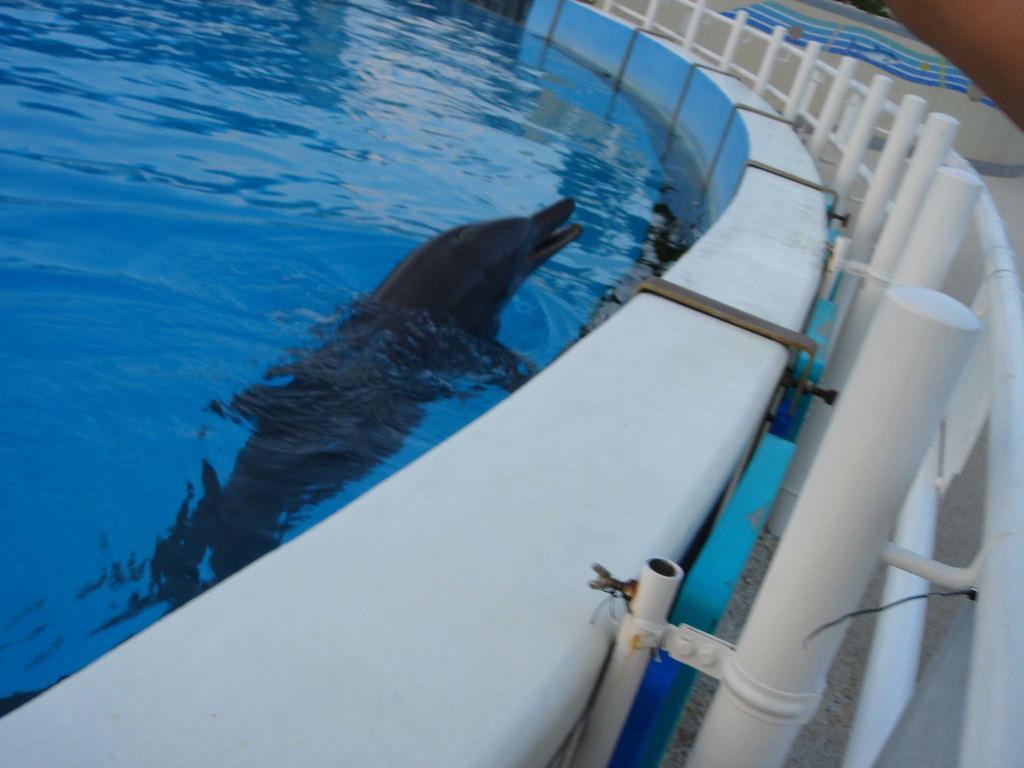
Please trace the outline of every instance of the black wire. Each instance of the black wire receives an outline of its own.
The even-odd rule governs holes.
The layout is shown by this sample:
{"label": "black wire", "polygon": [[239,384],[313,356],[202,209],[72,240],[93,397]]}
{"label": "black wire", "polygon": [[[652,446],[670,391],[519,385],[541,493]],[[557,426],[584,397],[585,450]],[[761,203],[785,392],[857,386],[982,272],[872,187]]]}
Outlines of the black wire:
{"label": "black wire", "polygon": [[858,610],[844,615],[819,627],[809,634],[802,642],[804,649],[810,641],[823,632],[849,619],[863,615],[878,613],[907,602],[915,600],[936,597],[958,596],[962,595],[974,600],[977,593],[974,588],[942,592],[932,592],[906,597],[878,607]]}

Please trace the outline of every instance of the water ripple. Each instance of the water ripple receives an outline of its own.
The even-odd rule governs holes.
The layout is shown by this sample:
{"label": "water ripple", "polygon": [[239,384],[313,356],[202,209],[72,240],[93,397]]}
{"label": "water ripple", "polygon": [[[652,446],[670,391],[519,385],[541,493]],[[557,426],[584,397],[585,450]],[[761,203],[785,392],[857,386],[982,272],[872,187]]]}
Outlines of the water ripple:
{"label": "water ripple", "polygon": [[[202,0],[47,0],[45,7],[25,1],[0,6],[0,468],[0,714],[88,662],[233,570],[331,513],[478,415],[576,339],[600,300],[657,243],[703,223],[698,209],[670,233],[651,234],[651,211],[666,184],[649,118],[627,97],[612,95],[605,81],[503,20],[454,0],[271,0],[213,3]],[[566,195],[576,198],[584,234],[521,286],[504,312],[498,341],[481,342],[420,317],[352,319],[364,298],[413,246],[439,231],[467,221],[527,213]],[[243,484],[271,477],[258,508],[245,517]]]}

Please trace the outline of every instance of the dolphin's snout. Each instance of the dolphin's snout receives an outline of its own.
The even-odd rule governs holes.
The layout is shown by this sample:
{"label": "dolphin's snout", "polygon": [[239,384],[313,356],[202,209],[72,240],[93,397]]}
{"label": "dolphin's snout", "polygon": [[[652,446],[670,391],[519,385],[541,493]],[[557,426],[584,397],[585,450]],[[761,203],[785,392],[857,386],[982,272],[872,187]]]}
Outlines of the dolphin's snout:
{"label": "dolphin's snout", "polygon": [[558,229],[575,211],[575,201],[570,198],[564,198],[531,216],[533,239],[533,248],[529,256],[529,260],[535,268],[578,237],[582,231],[582,226],[576,223],[563,229]]}

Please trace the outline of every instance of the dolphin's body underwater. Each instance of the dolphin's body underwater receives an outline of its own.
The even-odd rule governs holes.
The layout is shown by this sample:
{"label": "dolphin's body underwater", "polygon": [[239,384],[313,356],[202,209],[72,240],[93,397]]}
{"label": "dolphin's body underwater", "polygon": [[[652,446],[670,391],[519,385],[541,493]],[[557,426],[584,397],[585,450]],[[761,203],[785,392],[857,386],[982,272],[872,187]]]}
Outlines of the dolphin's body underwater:
{"label": "dolphin's body underwater", "polygon": [[[357,302],[324,345],[266,374],[269,383],[256,384],[233,398],[227,409],[252,424],[252,433],[238,455],[232,473],[222,486],[209,462],[202,462],[202,495],[195,503],[191,485],[170,531],[158,540],[150,562],[149,593],[134,596],[128,610],[103,624],[107,627],[158,603],[176,607],[278,545],[300,509],[331,497],[400,448],[407,434],[421,422],[428,402],[453,395],[452,380],[462,374],[512,389],[526,378],[523,360],[495,342],[501,310],[525,279],[540,265],[581,233],[580,225],[562,226],[576,207],[571,199],[565,199],[531,216],[470,224],[444,232],[415,249],[396,267],[368,299]],[[202,579],[200,565],[206,561],[214,579]]]}

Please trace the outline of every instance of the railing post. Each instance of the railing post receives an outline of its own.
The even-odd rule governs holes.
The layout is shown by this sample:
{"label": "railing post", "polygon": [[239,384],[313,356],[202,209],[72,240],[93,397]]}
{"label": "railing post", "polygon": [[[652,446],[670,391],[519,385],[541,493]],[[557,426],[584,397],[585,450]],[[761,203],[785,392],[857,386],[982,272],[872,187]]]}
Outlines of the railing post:
{"label": "railing post", "polygon": [[960,749],[960,766],[991,768],[1015,764],[1024,752],[1024,732],[1018,715],[1024,710],[1024,666],[1020,662],[1020,639],[1024,632],[1024,538],[1021,534],[1021,521],[1024,508],[1024,476],[1019,463],[1024,444],[1024,341],[1024,311],[1014,255],[989,194],[984,191],[978,213],[987,224],[979,227],[988,271],[986,291],[991,349],[1000,351],[991,355],[992,406],[989,418],[984,537],[986,555],[981,567],[966,709]]}
{"label": "railing post", "polygon": [[858,261],[865,261],[870,248],[878,234],[884,221],[887,205],[894,192],[927,105],[926,99],[909,93],[903,97],[889,136],[876,165],[875,172],[860,209],[855,217],[849,258]]}
{"label": "railing post", "polygon": [[[966,221],[960,207],[970,205],[971,188],[978,182],[965,172],[950,173],[943,186],[956,186],[957,190],[946,188],[942,195],[946,200],[932,205],[923,213],[915,229],[918,234],[906,247],[906,266],[901,274],[893,275],[893,266],[887,261],[882,269],[875,269],[876,274],[897,284],[908,282],[936,287],[940,285],[966,229]],[[822,380],[822,386],[843,390],[885,288],[884,284],[875,280],[867,280],[856,293],[850,286],[858,286],[853,275],[846,274],[841,281],[838,300],[843,306],[843,318],[839,324],[839,339],[831,353]],[[798,448],[776,501],[769,524],[771,532],[779,536],[785,528],[792,510],[798,501],[830,417],[830,410],[816,401],[811,406],[801,431]],[[931,277],[927,281],[911,277],[916,273],[936,270],[942,277]],[[924,145],[926,152],[921,159],[925,161],[933,143],[923,136],[918,148]],[[915,201],[915,211],[921,208],[921,201]],[[927,266],[933,258],[937,261],[936,266]]]}
{"label": "railing post", "polygon": [[874,133],[875,127],[885,103],[892,84],[891,78],[883,75],[876,75],[872,81],[865,101],[863,105],[836,173],[833,185],[838,196],[834,206],[840,213],[847,209],[846,198],[856,178],[866,150]]}
{"label": "railing post", "polygon": [[955,118],[941,113],[932,113],[928,118],[896,197],[892,211],[887,220],[871,259],[872,267],[883,272],[890,272],[894,269],[919,212],[926,192],[938,168],[942,166],[952,146],[959,124]]}
{"label": "railing post", "polygon": [[656,18],[660,6],[661,0],[649,0],[648,8],[643,21],[642,28],[646,30],[650,29]]}
{"label": "railing post", "polygon": [[853,128],[856,123],[865,98],[857,90],[852,90],[844,105],[836,131],[836,136],[839,144],[844,147],[849,140]]}
{"label": "railing post", "polygon": [[688,23],[684,39],[683,45],[686,50],[692,49],[697,37],[702,18],[706,8],[706,0],[697,0],[691,13]]}
{"label": "railing post", "polygon": [[771,78],[773,72],[779,49],[786,35],[786,29],[781,26],[776,26],[773,30],[770,40],[769,40],[753,90],[755,94],[762,95]]}
{"label": "railing post", "polygon": [[659,558],[650,560],[641,571],[634,596],[630,602],[629,609],[620,622],[614,646],[596,694],[577,750],[572,762],[573,768],[605,768],[611,758],[650,659],[652,650],[660,640],[660,636],[652,637],[652,632],[667,627],[667,618],[682,579],[682,570],[675,562]]}
{"label": "railing post", "polygon": [[808,150],[814,160],[819,158],[833,129],[838,121],[856,65],[856,60],[844,56],[838,67],[828,95],[820,113],[817,125],[808,146]]}
{"label": "railing post", "polygon": [[[889,278],[892,284],[910,284],[940,287],[965,232],[969,216],[976,202],[980,183],[974,175],[962,170],[945,168],[929,175],[934,179],[931,189],[913,202],[916,216],[909,224],[904,252],[894,259],[876,249],[870,264],[875,274]],[[876,280],[866,280],[847,302],[850,306],[845,311],[841,334],[831,355],[825,377],[830,386],[839,387],[852,367],[885,288]],[[883,240],[898,213],[895,209],[883,234]]]}
{"label": "railing post", "polygon": [[[872,768],[913,693],[917,676],[927,608],[922,600],[878,616],[842,768]],[[937,453],[932,449],[917,475],[899,516],[893,536],[894,543],[929,558],[933,552],[938,502],[938,494],[934,483],[937,473]],[[923,578],[892,566],[887,568],[880,601],[883,605],[929,591],[929,582]]]}
{"label": "railing post", "polygon": [[810,639],[816,629],[857,608],[879,558],[879,554],[935,431],[942,411],[980,325],[975,315],[954,299],[922,287],[896,287],[887,292],[861,360],[840,400],[805,489],[770,567],[691,754],[688,768],[781,766],[802,724],[812,717],[829,667],[845,633],[838,626]]}
{"label": "railing post", "polygon": [[721,58],[719,64],[720,68],[728,72],[734,62],[736,51],[743,34],[749,16],[748,12],[744,10],[740,10],[736,14]]}
{"label": "railing post", "polygon": [[[917,605],[879,617],[849,743],[843,768],[868,768],[873,765],[913,691],[925,618],[925,606]],[[922,212],[908,241],[907,248],[892,278],[894,284],[941,288],[977,203],[982,186],[976,176],[965,171],[946,168],[939,171],[924,203]],[[894,536],[894,543],[924,556],[931,556],[938,502],[935,480],[939,474],[937,456],[933,455],[922,467],[900,512]],[[883,604],[927,591],[927,581],[895,568],[888,568],[882,595]]]}
{"label": "railing post", "polygon": [[804,95],[808,88],[813,71],[822,49],[822,44],[815,41],[810,41],[803,52],[802,60],[788,97],[787,103],[783,112],[783,117],[788,120],[796,120]]}

